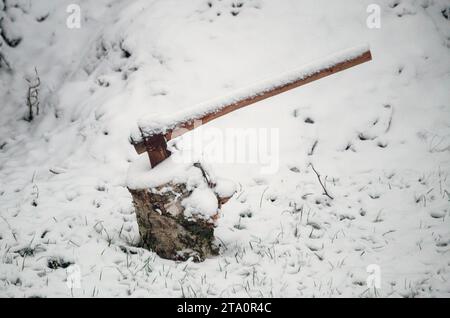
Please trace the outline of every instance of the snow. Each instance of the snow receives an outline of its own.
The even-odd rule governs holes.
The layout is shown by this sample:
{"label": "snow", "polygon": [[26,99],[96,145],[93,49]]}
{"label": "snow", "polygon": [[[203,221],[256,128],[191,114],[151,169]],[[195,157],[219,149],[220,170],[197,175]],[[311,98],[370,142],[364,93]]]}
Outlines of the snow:
{"label": "snow", "polygon": [[154,188],[171,182],[178,183],[188,183],[190,179],[191,182],[198,183],[202,180],[202,175],[200,169],[194,167],[192,163],[176,164],[173,162],[174,158],[170,157],[155,168],[151,169],[149,162],[148,156],[145,155],[141,156],[131,164],[128,171],[126,184],[128,188],[135,189]]}
{"label": "snow", "polygon": [[200,218],[208,221],[213,219],[213,218],[218,212],[218,204],[216,195],[207,186],[202,188],[195,188],[190,196],[182,201],[182,204],[185,209],[184,214],[188,219],[193,217],[194,219]]}
{"label": "snow", "polygon": [[229,180],[222,178],[216,178],[218,179],[213,179],[216,184],[214,188],[215,193],[221,198],[229,198],[236,193],[237,189],[236,188],[236,184],[230,180]]}
{"label": "snow", "polygon": [[[450,261],[450,156],[450,58],[450,23],[442,12],[449,8],[448,0],[377,1],[381,8],[381,29],[369,29],[366,25],[368,0],[327,1],[323,0],[241,0],[243,6],[237,8],[233,0],[135,0],[78,1],[82,12],[81,29],[66,28],[68,0],[9,0],[0,15],[9,38],[22,40],[15,48],[0,40],[0,51],[13,70],[0,62],[0,296],[5,297],[155,297],[313,297],[449,297]],[[139,234],[128,186],[147,186],[164,182],[178,175],[196,177],[188,172],[193,163],[176,161],[186,147],[189,134],[170,142],[172,157],[153,172],[145,154],[138,156],[127,140],[139,121],[150,116],[190,114],[194,105],[228,94],[268,76],[290,70],[360,43],[368,43],[375,60],[267,100],[215,120],[194,131],[272,128],[279,129],[279,167],[275,174],[260,174],[260,164],[202,162],[217,180],[231,178],[238,192],[222,207],[215,231],[221,254],[200,264],[171,262],[139,247]],[[27,79],[37,67],[40,78],[41,113],[33,122],[24,121]],[[368,266],[374,264],[380,267],[381,287],[376,293],[367,287]],[[309,163],[315,167],[334,200],[327,197]],[[80,288],[67,286],[75,270],[80,276]],[[208,197],[200,194],[194,204],[210,209]],[[197,158],[212,157],[205,146],[196,153]]]}

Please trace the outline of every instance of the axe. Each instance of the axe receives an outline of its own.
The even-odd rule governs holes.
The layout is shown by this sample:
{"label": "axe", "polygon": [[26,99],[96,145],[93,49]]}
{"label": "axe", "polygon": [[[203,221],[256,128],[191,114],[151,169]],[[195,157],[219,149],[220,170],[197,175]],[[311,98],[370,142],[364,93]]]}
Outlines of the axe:
{"label": "axe", "polygon": [[373,58],[368,46],[363,46],[344,51],[317,62],[312,63],[294,71],[290,71],[277,77],[257,84],[224,97],[198,105],[193,108],[182,111],[170,117],[160,117],[154,116],[137,124],[139,129],[131,134],[130,141],[138,154],[148,152],[151,168],[156,166],[170,156],[171,152],[167,148],[167,142],[199,126],[239,109],[306,84],[369,61]]}

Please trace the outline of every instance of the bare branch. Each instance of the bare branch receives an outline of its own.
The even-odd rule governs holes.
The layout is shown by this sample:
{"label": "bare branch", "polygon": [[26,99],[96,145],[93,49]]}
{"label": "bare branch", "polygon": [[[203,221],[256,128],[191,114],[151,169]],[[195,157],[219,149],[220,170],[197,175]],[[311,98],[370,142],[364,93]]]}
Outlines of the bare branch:
{"label": "bare branch", "polygon": [[36,66],[35,69],[35,76],[34,82],[30,79],[26,79],[29,85],[27,95],[27,102],[26,102],[28,109],[28,116],[26,119],[31,122],[34,118],[34,111],[38,116],[39,114],[39,104],[40,106],[39,97],[39,89],[41,82]]}
{"label": "bare branch", "polygon": [[322,181],[319,173],[317,172],[312,163],[310,163],[309,166],[311,166],[312,169],[316,175],[321,186],[324,192],[324,196],[325,195],[332,200],[334,200],[334,199],[328,192]]}

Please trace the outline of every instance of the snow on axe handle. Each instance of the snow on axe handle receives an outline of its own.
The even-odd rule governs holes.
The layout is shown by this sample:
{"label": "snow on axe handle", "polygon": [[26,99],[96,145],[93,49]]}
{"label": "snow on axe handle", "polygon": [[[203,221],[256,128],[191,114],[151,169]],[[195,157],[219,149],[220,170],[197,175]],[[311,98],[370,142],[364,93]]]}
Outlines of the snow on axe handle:
{"label": "snow on axe handle", "polygon": [[159,118],[153,115],[148,121],[143,121],[138,124],[139,130],[131,135],[130,140],[138,154],[147,152],[153,168],[171,155],[167,147],[167,141],[179,136],[197,127],[236,110],[317,80],[369,61],[373,58],[368,46],[355,48],[336,54],[318,62],[310,64],[300,69],[288,72],[276,78],[262,82],[219,99],[204,103],[186,111],[182,111],[172,116]]}

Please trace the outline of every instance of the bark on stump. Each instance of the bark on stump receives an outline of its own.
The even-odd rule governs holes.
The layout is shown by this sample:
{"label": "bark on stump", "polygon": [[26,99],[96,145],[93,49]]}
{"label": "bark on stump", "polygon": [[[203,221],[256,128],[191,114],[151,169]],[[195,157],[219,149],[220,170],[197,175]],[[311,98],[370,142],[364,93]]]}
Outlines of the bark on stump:
{"label": "bark on stump", "polygon": [[[143,247],[151,250],[157,253],[160,257],[173,260],[184,261],[192,257],[195,262],[202,262],[207,256],[214,255],[218,255],[218,247],[214,245],[214,222],[201,219],[186,218],[184,214],[183,200],[189,197],[192,192],[188,190],[185,183],[176,184],[171,182],[154,188],[146,189],[128,189],[132,195]],[[227,198],[218,198],[218,206],[219,208]]]}

